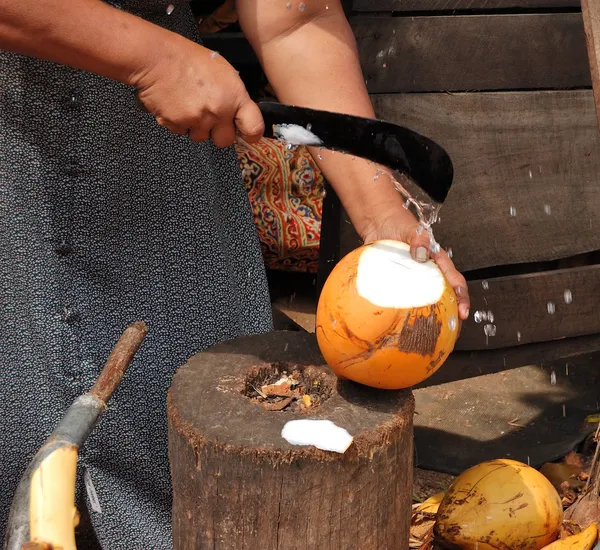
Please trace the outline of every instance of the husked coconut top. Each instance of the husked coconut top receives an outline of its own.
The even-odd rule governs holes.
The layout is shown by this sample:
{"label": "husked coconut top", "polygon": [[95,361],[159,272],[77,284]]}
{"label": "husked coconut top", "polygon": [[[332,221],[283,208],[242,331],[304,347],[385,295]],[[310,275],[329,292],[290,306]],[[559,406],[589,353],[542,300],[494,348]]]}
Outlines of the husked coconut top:
{"label": "husked coconut top", "polygon": [[406,243],[390,240],[376,242],[370,246],[366,247],[360,256],[357,269],[356,286],[359,295],[377,307],[404,309],[427,306],[438,302],[442,297],[445,286],[445,279],[441,271],[432,259],[425,263],[414,261],[410,254],[410,247]]}

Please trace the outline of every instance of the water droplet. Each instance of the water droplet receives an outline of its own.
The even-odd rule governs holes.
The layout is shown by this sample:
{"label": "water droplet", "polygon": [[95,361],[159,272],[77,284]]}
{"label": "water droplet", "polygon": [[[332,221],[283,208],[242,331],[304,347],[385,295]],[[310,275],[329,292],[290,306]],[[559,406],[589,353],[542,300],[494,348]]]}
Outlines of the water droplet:
{"label": "water droplet", "polygon": [[488,290],[489,288],[489,284],[487,280],[483,280],[485,281],[482,281],[482,287],[484,290]]}
{"label": "water droplet", "polygon": [[422,225],[419,225],[416,230],[416,232],[419,236],[420,235],[423,233],[424,229]]}
{"label": "water droplet", "polygon": [[383,68],[387,68],[387,63],[383,63]]}
{"label": "water droplet", "polygon": [[521,333],[518,330],[517,332],[517,341],[520,342],[522,337]]}
{"label": "water droplet", "polygon": [[325,6],[326,11],[327,10],[329,9],[329,5],[327,3]]}
{"label": "water droplet", "polygon": [[516,207],[512,206],[510,206],[509,213],[510,213],[510,217],[516,217],[517,214]]}
{"label": "water droplet", "polygon": [[494,315],[492,311],[488,311],[487,314],[487,318],[490,323],[493,323],[494,321]]}
{"label": "water droplet", "polygon": [[410,204],[410,200],[406,200],[403,204],[403,208],[405,209],[409,209]]}
{"label": "water droplet", "polygon": [[475,311],[473,317],[474,321],[479,324],[480,323],[482,322],[483,318],[482,313],[484,312],[479,311]]}
{"label": "water droplet", "polygon": [[308,123],[306,127],[307,131],[311,131],[312,127],[312,124]]}
{"label": "water droplet", "polygon": [[373,178],[373,181],[377,181],[379,178],[378,174],[377,176],[376,174]]}
{"label": "water droplet", "polygon": [[300,11],[304,12],[306,8],[306,4],[304,2],[300,2],[299,7],[298,7]]}
{"label": "water droplet", "polygon": [[448,256],[452,259],[453,257],[453,251],[451,247],[449,247],[447,251]]}
{"label": "water droplet", "polygon": [[219,53],[215,51],[213,51],[210,56],[213,59],[217,58],[219,55]]}
{"label": "water droplet", "polygon": [[550,215],[551,213],[551,206],[549,204],[545,204],[544,206],[544,210],[546,215]]}
{"label": "water droplet", "polygon": [[555,303],[550,301],[550,302],[547,303],[547,310],[549,314],[554,314],[556,310],[556,306]]}
{"label": "water droplet", "polygon": [[566,304],[571,304],[572,302],[572,294],[571,290],[567,289],[564,292],[564,300]]}
{"label": "water droplet", "polygon": [[486,324],[484,327],[484,334],[489,337],[491,336],[492,337],[496,335],[496,326],[492,324]]}
{"label": "water droplet", "polygon": [[551,372],[550,379],[551,386],[552,385],[556,385],[557,381],[556,373],[553,369]]}
{"label": "water droplet", "polygon": [[458,322],[457,321],[457,317],[453,315],[449,318],[448,322],[448,326],[450,330],[450,331],[454,332],[456,330]]}
{"label": "water droplet", "polygon": [[289,2],[286,5],[286,7],[289,11],[292,7],[292,4],[293,3]]}
{"label": "water droplet", "polygon": [[175,8],[176,7],[172,4],[169,4],[166,9],[166,11],[167,15],[171,15],[173,12]]}
{"label": "water droplet", "polygon": [[533,170],[529,169],[529,178],[532,179],[533,177],[532,171]]}

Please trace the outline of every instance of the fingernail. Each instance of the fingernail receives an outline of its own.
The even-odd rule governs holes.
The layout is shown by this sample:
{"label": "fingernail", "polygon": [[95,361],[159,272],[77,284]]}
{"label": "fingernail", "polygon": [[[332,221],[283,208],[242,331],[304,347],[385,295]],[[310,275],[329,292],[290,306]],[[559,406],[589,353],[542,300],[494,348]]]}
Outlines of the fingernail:
{"label": "fingernail", "polygon": [[428,251],[426,247],[418,247],[415,254],[416,258],[416,260],[420,262],[424,262],[427,261],[428,257]]}

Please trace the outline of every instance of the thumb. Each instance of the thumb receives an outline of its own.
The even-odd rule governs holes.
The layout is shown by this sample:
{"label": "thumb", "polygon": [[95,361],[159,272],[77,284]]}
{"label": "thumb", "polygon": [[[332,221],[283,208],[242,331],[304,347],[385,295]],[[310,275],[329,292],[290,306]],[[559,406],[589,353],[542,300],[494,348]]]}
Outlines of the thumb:
{"label": "thumb", "polygon": [[430,259],[431,254],[430,251],[430,241],[428,233],[417,223],[409,229],[409,233],[404,240],[410,245],[410,252],[413,259],[419,262],[425,262]]}
{"label": "thumb", "polygon": [[254,143],[262,138],[264,131],[264,121],[260,110],[256,103],[247,96],[239,108],[234,118],[236,126],[243,139],[248,143]]}

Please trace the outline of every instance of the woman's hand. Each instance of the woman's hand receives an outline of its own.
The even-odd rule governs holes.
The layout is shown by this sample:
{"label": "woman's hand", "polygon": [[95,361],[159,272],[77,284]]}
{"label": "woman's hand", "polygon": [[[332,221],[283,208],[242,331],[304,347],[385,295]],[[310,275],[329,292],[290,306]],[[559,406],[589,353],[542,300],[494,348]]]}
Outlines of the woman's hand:
{"label": "woman's hand", "polygon": [[392,239],[401,241],[410,245],[412,257],[417,261],[423,262],[432,257],[440,268],[457,295],[459,318],[463,321],[469,317],[470,301],[466,280],[457,270],[447,252],[443,249],[433,255],[430,249],[430,240],[427,231],[418,231],[419,224],[409,211],[403,209],[403,211],[387,215],[376,222],[363,236],[365,243],[383,239]]}
{"label": "woman's hand", "polygon": [[162,55],[151,61],[149,66],[142,69],[133,77],[132,84],[137,88],[140,102],[156,119],[159,124],[178,134],[188,134],[193,141],[212,140],[217,147],[227,147],[234,143],[237,131],[245,141],[252,143],[260,139],[264,131],[264,122],[259,108],[250,98],[240,77],[230,64],[218,54],[193,42],[174,35],[162,48]]}

